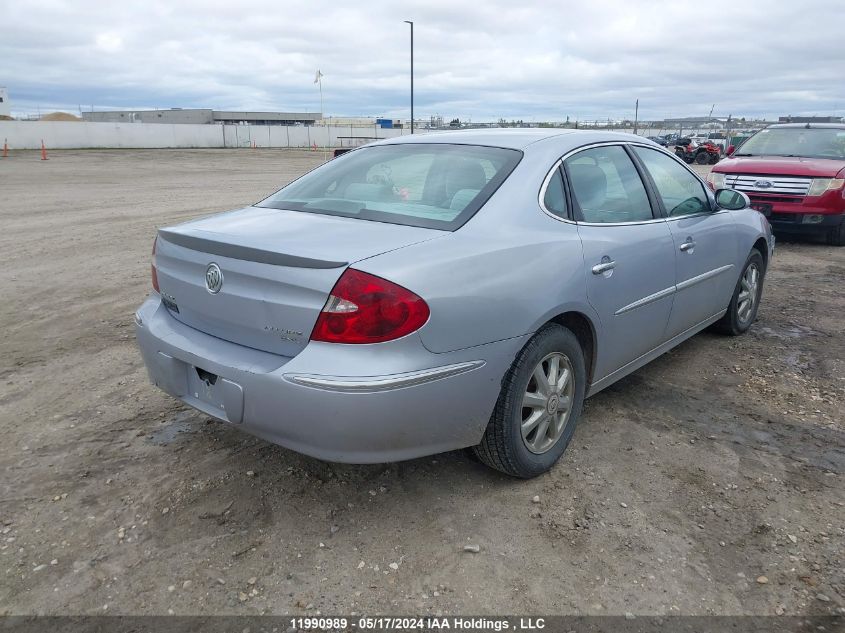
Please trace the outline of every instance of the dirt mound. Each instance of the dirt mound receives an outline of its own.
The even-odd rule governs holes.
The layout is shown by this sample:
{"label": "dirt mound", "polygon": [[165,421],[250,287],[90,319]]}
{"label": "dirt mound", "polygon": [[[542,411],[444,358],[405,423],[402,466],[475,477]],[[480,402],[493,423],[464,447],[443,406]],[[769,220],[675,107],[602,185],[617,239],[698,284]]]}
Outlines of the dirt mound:
{"label": "dirt mound", "polygon": [[6,115],[0,115],[0,120],[10,121],[15,119],[13,117]]}
{"label": "dirt mound", "polygon": [[71,114],[63,112],[54,112],[43,115],[39,120],[46,121],[82,121],[81,118]]}

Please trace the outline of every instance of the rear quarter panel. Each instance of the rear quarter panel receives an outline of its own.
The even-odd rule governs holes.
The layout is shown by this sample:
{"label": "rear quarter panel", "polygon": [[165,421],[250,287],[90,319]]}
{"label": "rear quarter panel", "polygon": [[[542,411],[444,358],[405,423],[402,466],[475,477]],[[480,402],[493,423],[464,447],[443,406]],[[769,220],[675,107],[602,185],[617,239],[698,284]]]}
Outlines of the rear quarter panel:
{"label": "rear quarter panel", "polygon": [[516,229],[495,234],[461,230],[448,238],[410,247],[357,263],[356,268],[391,279],[423,297],[431,308],[431,318],[419,333],[423,344],[431,351],[441,353],[515,337],[532,332],[559,313],[571,310],[587,311],[581,244],[574,226],[560,223],[548,218],[553,225],[546,231]]}

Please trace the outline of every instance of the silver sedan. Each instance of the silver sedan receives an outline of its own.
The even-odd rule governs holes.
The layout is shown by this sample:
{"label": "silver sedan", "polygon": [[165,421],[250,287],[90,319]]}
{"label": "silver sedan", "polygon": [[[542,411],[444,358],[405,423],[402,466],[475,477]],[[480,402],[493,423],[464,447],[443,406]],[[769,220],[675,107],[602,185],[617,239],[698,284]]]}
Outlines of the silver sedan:
{"label": "silver sedan", "polygon": [[312,171],[256,205],[159,230],[153,246],[152,293],[135,315],[138,342],[153,384],[195,408],[270,441],[324,460],[361,463],[401,460],[470,446],[487,465],[518,477],[533,477],[549,469],[567,449],[586,399],[709,325],[734,336],[745,332],[754,321],[774,243],[766,218],[749,208],[745,195],[728,189],[713,192],[681,162],[654,143],[632,135],[565,130],[484,130],[413,136],[385,141],[351,151]]}

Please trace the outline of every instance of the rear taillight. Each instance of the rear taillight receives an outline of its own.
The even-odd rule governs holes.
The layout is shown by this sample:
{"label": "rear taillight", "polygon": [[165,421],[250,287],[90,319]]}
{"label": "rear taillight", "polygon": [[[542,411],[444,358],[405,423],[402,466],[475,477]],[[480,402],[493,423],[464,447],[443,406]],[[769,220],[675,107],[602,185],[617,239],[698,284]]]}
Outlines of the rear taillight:
{"label": "rear taillight", "polygon": [[352,344],[379,343],[396,339],[418,330],[429,319],[430,311],[424,300],[412,292],[387,280],[350,268],[345,271],[334,287],[316,322],[311,337],[315,341]]}
{"label": "rear taillight", "polygon": [[156,250],[157,238],[155,238],[152,250],[151,275],[151,279],[153,288],[156,292],[160,292],[157,276],[156,261]]}

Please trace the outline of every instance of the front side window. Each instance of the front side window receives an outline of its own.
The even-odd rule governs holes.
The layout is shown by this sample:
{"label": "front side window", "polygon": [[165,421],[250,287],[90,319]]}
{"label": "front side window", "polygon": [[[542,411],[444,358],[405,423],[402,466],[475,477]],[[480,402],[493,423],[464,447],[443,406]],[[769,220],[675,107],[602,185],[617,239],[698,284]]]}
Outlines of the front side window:
{"label": "front side window", "polygon": [[711,208],[702,183],[684,167],[671,157],[656,150],[634,146],[634,151],[643,162],[653,181],[667,213],[670,217],[709,212]]}
{"label": "front side window", "polygon": [[566,170],[573,194],[580,213],[580,220],[592,223],[614,223],[643,221],[653,219],[652,211],[644,185],[634,165],[622,146],[603,146],[585,150],[574,155],[565,161]]}
{"label": "front side window", "polygon": [[521,159],[521,151],[503,148],[432,143],[405,143],[364,148],[343,155],[304,176],[263,201],[258,206],[449,230],[456,230],[485,203]]}

